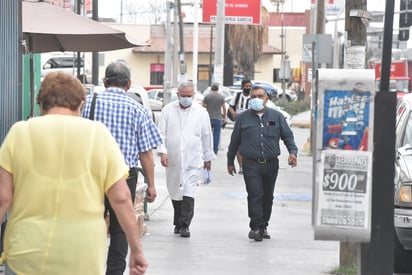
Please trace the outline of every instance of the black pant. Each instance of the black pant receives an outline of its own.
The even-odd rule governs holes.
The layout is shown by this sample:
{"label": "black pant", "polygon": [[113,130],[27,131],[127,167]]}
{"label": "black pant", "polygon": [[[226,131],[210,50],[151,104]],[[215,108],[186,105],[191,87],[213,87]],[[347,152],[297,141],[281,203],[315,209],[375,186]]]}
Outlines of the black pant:
{"label": "black pant", "polygon": [[243,174],[247,192],[248,194],[247,201],[248,199],[248,213],[250,220],[249,226],[253,230],[266,228],[268,226],[271,215],[274,195],[273,197],[275,184],[278,173],[279,163],[277,158],[264,163],[260,163],[255,160],[245,159],[244,157],[243,162]]}
{"label": "black pant", "polygon": [[[122,275],[126,267],[126,258],[128,251],[128,244],[126,236],[120,225],[114,212],[106,196],[105,199],[105,217],[108,210],[109,211],[110,217],[109,234],[110,232],[110,244],[108,252],[107,260],[107,264],[106,275]],[[130,190],[131,194],[132,203],[134,203],[136,190],[137,178],[137,168],[130,168],[129,172],[129,176],[127,179],[127,183]]]}

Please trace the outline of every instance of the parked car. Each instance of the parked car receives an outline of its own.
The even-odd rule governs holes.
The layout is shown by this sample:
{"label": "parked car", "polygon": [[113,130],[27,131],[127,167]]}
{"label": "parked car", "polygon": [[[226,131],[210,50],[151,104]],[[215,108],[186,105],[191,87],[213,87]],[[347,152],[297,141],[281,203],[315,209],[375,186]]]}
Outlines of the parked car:
{"label": "parked car", "polygon": [[163,89],[152,89],[147,92],[152,110],[155,111],[159,111],[162,109],[163,105]]}
{"label": "parked car", "polygon": [[[282,109],[273,102],[274,101],[268,100],[266,104],[267,107],[270,108],[274,109],[282,113],[286,120],[289,126],[291,125],[291,115]],[[225,99],[226,110],[228,111],[232,97],[229,97]],[[227,119],[227,123],[229,124],[233,124],[234,122],[229,119]]]}
{"label": "parked car", "polygon": [[[59,52],[55,53],[53,52],[51,53],[43,53],[41,56],[41,81],[49,73],[58,71],[67,73],[77,77],[77,66],[78,62],[76,53],[63,53]],[[83,83],[90,83],[92,78],[90,66],[86,63],[82,55],[80,58],[80,78]]]}
{"label": "parked car", "polygon": [[[283,90],[277,86],[269,82],[260,80],[251,80],[253,86],[260,86],[264,88],[265,88],[265,90],[271,94],[272,98],[276,99],[280,99],[283,95]],[[297,95],[294,91],[287,89],[285,89],[285,96],[288,101],[288,102],[297,100]],[[230,86],[231,89],[235,89],[240,90],[241,88],[241,81],[236,81],[233,86]]]}
{"label": "parked car", "polygon": [[[148,94],[150,104],[153,111],[159,111],[162,109],[163,105],[164,92],[163,89],[152,89],[147,92]],[[176,88],[172,88],[171,93],[171,97],[170,101],[178,100],[177,99],[177,90]],[[202,102],[204,97],[200,92],[196,92],[195,96],[195,100],[199,103],[201,103]]]}
{"label": "parked car", "polygon": [[412,94],[406,94],[398,103],[396,115],[396,149],[395,168],[394,191],[394,225],[395,229],[394,240],[394,269],[395,273],[412,273],[412,184]]}

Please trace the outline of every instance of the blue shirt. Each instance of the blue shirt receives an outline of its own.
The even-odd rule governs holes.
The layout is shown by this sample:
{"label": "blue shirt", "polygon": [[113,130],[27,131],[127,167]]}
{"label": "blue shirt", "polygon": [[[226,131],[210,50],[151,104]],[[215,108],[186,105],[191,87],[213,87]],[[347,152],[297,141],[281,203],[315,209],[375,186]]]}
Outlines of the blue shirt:
{"label": "blue shirt", "polygon": [[[118,143],[125,159],[126,164],[130,167],[138,167],[139,153],[148,151],[156,147],[162,143],[162,139],[158,130],[147,111],[142,105],[127,95],[124,89],[110,87],[103,93],[97,95],[94,115],[94,119],[105,124]],[[82,117],[89,118],[92,99],[94,95],[88,95],[86,101],[82,114]]]}
{"label": "blue shirt", "polygon": [[228,160],[228,165],[233,165],[235,156],[238,149],[239,149],[240,154],[246,158],[254,159],[263,158],[272,159],[277,158],[280,154],[279,140],[282,139],[290,154],[295,154],[297,157],[298,149],[296,145],[295,145],[293,133],[282,114],[279,112],[270,108],[267,108],[261,117],[256,114],[254,110],[249,109],[240,114],[238,114],[231,137],[227,155]]}

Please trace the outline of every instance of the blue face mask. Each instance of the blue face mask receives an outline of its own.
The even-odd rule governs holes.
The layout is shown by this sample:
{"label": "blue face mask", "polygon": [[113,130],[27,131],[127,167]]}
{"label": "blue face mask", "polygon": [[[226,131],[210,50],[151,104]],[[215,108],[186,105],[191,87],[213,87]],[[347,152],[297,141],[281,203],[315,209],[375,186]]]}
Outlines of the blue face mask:
{"label": "blue face mask", "polygon": [[186,107],[184,108],[188,107],[192,105],[193,98],[191,97],[180,97],[179,99],[179,103],[184,107]]}
{"label": "blue face mask", "polygon": [[264,110],[262,109],[264,108],[263,101],[264,103],[263,99],[256,98],[252,98],[250,101],[250,106],[253,110],[258,111]]}

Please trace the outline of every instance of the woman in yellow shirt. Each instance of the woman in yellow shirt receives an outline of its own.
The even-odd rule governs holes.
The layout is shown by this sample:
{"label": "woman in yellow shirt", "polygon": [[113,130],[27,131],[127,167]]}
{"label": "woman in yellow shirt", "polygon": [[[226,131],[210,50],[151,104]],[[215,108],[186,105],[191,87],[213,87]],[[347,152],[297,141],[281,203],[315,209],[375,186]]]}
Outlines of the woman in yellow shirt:
{"label": "woman in yellow shirt", "polygon": [[131,251],[129,263],[130,274],[143,274],[148,266],[143,253],[133,207],[125,180],[128,170],[117,143],[103,124],[79,117],[85,98],[85,92],[80,82],[72,76],[62,73],[49,73],[42,83],[37,100],[41,110],[42,116],[18,122],[12,126],[0,149],[0,221],[9,210],[4,242],[4,250],[2,257],[11,271],[17,274],[104,274],[107,245],[106,240],[106,229],[103,217],[104,205],[104,194],[108,197],[127,236]]}

